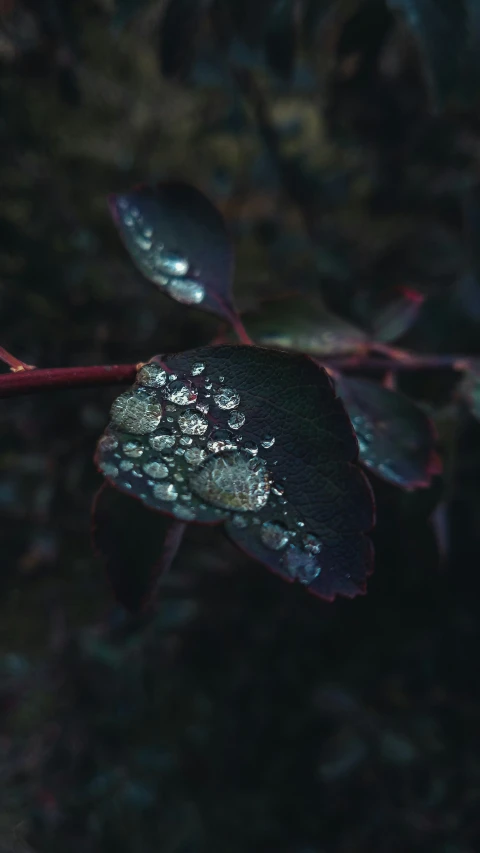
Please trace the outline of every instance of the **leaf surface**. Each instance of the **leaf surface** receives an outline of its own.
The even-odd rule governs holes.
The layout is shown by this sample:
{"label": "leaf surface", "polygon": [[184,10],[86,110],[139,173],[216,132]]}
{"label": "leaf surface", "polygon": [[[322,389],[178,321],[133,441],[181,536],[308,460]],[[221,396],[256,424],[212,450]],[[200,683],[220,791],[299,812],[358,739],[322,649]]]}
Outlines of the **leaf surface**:
{"label": "leaf surface", "polygon": [[374,511],[371,490],[357,462],[358,448],[351,424],[326,372],[305,356],[241,346],[213,346],[152,359],[137,376],[137,384],[113,403],[111,424],[97,446],[96,463],[113,485],[141,500],[146,505],[187,521],[210,524],[225,522],[228,534],[240,547],[287,580],[300,580],[313,592],[330,601],[339,593],[351,597],[364,591],[372,560],[371,543],[364,533],[373,527]]}

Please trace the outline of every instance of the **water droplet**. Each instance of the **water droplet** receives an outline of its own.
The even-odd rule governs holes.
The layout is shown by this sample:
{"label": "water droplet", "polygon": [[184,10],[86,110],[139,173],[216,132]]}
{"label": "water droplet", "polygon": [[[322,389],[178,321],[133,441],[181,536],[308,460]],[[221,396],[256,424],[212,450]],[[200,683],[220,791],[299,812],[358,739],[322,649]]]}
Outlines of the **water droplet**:
{"label": "water droplet", "polygon": [[178,378],[177,374],[176,374],[172,372],[168,377],[168,381],[171,382],[176,381]]}
{"label": "water droplet", "polygon": [[167,377],[166,371],[159,365],[155,363],[148,363],[143,366],[138,373],[136,379],[138,384],[149,387],[161,387],[165,385]]}
{"label": "water droplet", "polygon": [[134,466],[134,463],[128,460],[123,460],[119,463],[119,467],[121,471],[127,472],[132,470]]}
{"label": "water droplet", "polygon": [[183,492],[180,497],[181,500],[184,501],[191,501],[192,499],[192,494],[189,492]]}
{"label": "water droplet", "polygon": [[239,511],[250,511],[262,508],[267,502],[270,490],[269,476],[265,465],[261,459],[256,466],[252,466],[252,460],[248,455],[240,451],[235,451],[220,455],[211,456],[190,475],[190,485],[193,491],[209,503],[217,507]]}
{"label": "water droplet", "polygon": [[144,451],[143,447],[141,443],[137,441],[128,441],[123,443],[122,447],[124,454],[130,457],[134,458],[138,458],[142,456]]}
{"label": "water droplet", "polygon": [[216,430],[212,433],[207,442],[207,449],[213,453],[218,453],[223,451],[236,449],[236,444],[233,440],[233,435],[226,430],[219,429],[221,430]]}
{"label": "water droplet", "polygon": [[204,388],[207,390],[211,390],[213,386],[213,384],[211,381],[209,377],[205,377],[204,384]]}
{"label": "water droplet", "polygon": [[192,365],[192,367],[191,372],[193,376],[196,376],[202,373],[205,369],[205,364],[201,362],[197,362]]}
{"label": "water droplet", "polygon": [[232,517],[231,521],[233,525],[238,528],[243,529],[248,526],[248,521],[246,517],[240,514],[235,513]]}
{"label": "water droplet", "polygon": [[305,534],[302,538],[303,546],[306,551],[311,554],[315,555],[319,553],[322,549],[322,543],[317,537],[312,534]]}
{"label": "water droplet", "polygon": [[272,493],[276,495],[281,497],[284,493],[284,486],[280,484],[276,483],[272,483]]}
{"label": "water droplet", "polygon": [[143,477],[143,473],[137,469],[135,468],[131,471],[132,475],[138,478],[142,478]]}
{"label": "water droplet", "polygon": [[171,413],[176,412],[177,410],[177,406],[173,404],[170,403],[165,406],[165,411]]}
{"label": "water droplet", "polygon": [[208,427],[208,422],[206,418],[195,412],[188,411],[181,414],[178,419],[178,424],[182,433],[189,435],[203,435],[206,431]]}
{"label": "water droplet", "polygon": [[155,395],[142,389],[124,392],[114,402],[111,408],[111,417],[115,424],[129,432],[140,434],[145,434],[153,431],[159,425],[162,415],[162,408]]}
{"label": "water droplet", "polygon": [[189,405],[195,403],[197,398],[197,392],[190,381],[186,380],[174,380],[169,385],[164,392],[165,397],[171,402],[180,405]]}
{"label": "water droplet", "polygon": [[189,305],[200,304],[203,300],[205,296],[205,287],[200,283],[190,279],[171,279],[167,286],[167,290],[170,296],[181,303]]}
{"label": "water droplet", "polygon": [[168,469],[166,465],[162,462],[155,461],[151,461],[144,464],[143,467],[144,472],[149,476],[155,479],[165,479],[168,475]]}
{"label": "water droplet", "polygon": [[155,260],[157,268],[162,272],[172,276],[185,276],[189,268],[189,262],[185,257],[175,252],[163,251],[158,253],[157,254]]}
{"label": "water droplet", "polygon": [[175,504],[172,509],[174,516],[182,520],[190,521],[195,520],[196,516],[194,510],[189,507],[183,506],[179,504]]}
{"label": "water droplet", "polygon": [[229,417],[227,423],[230,428],[236,430],[240,429],[245,423],[245,415],[240,412],[232,412]]}
{"label": "water droplet", "polygon": [[174,436],[168,433],[158,433],[160,434],[153,435],[149,437],[149,444],[154,450],[162,452],[167,451],[172,448],[175,444],[176,440]]}
{"label": "water droplet", "polygon": [[263,448],[268,449],[272,447],[274,445],[275,441],[275,437],[270,435],[268,435],[262,440],[261,444]]}
{"label": "water droplet", "polygon": [[180,438],[179,443],[184,446],[189,446],[193,443],[193,439],[188,436],[184,435]]}
{"label": "water droplet", "polygon": [[117,467],[111,463],[105,462],[99,462],[99,466],[103,473],[108,477],[114,478],[118,476],[119,472]]}
{"label": "water droplet", "polygon": [[99,441],[98,446],[99,450],[107,452],[115,450],[118,446],[118,440],[114,436],[106,434],[101,437]]}
{"label": "water droplet", "polygon": [[219,408],[225,410],[235,409],[240,403],[240,396],[234,389],[226,387],[228,388],[223,388],[214,393],[214,401]]}
{"label": "water droplet", "polygon": [[132,488],[132,484],[128,482],[124,481],[121,484],[124,489],[130,489]]}
{"label": "water droplet", "polygon": [[185,451],[185,460],[190,464],[195,466],[200,464],[206,457],[206,452],[201,448],[194,447]]}
{"label": "water droplet", "polygon": [[174,474],[174,479],[179,482],[184,482],[184,477],[181,473],[177,472],[175,473]]}
{"label": "water droplet", "polygon": [[225,377],[221,375],[220,377],[219,375],[219,383],[224,383],[225,379]]}
{"label": "water droplet", "polygon": [[169,501],[174,501],[177,499],[178,495],[177,489],[173,483],[157,483],[153,488],[153,492],[154,496],[160,500]]}
{"label": "water droplet", "polygon": [[245,442],[244,442],[243,446],[244,450],[250,454],[252,456],[256,456],[258,453],[258,447],[256,443],[250,440],[249,440]]}
{"label": "water droplet", "polygon": [[202,401],[197,401],[197,402],[196,406],[197,410],[206,415],[209,411],[209,406],[208,402]]}
{"label": "water droplet", "polygon": [[320,574],[321,568],[316,561],[314,556],[302,550],[293,544],[290,544],[283,558],[283,563],[290,576],[304,584],[309,584]]}
{"label": "water droplet", "polygon": [[178,447],[175,451],[175,455],[180,456],[184,455],[185,453],[185,449],[182,447]]}
{"label": "water droplet", "polygon": [[290,535],[286,527],[280,523],[267,521],[262,524],[260,532],[260,539],[265,546],[273,550],[279,550],[285,547],[289,541]]}

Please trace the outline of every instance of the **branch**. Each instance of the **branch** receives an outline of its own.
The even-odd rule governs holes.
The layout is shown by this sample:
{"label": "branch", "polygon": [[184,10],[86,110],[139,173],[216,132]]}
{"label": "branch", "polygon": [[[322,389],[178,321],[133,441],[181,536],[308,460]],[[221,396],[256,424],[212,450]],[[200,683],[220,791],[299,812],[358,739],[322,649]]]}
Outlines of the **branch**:
{"label": "branch", "polygon": [[60,368],[32,369],[23,369],[13,373],[0,374],[0,397],[11,397],[29,393],[42,392],[51,390],[114,384],[128,384],[134,381],[138,365],[132,364],[124,364],[122,365],[109,365]]}

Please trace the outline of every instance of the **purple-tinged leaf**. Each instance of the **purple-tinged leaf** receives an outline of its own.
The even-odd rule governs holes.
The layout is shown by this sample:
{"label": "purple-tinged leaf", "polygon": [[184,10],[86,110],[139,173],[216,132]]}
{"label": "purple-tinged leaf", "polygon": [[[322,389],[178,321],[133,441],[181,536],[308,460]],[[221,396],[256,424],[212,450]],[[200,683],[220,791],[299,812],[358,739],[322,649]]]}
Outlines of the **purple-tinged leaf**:
{"label": "purple-tinged leaf", "polygon": [[358,448],[351,424],[326,372],[307,357],[245,346],[212,346],[153,359],[140,370],[133,388],[119,396],[112,406],[112,420],[98,444],[96,463],[112,485],[141,500],[144,504],[185,521],[210,524],[225,522],[229,536],[244,550],[287,580],[298,580],[319,596],[331,601],[337,594],[352,597],[364,591],[372,560],[371,543],[364,533],[371,529],[375,517],[370,487],[357,462]]}
{"label": "purple-tinged leaf", "polygon": [[335,379],[336,390],[343,402],[350,417],[357,436],[360,452],[360,460],[366,467],[386,481],[408,490],[429,487],[433,475],[439,472],[439,462],[435,447],[435,435],[432,423],[419,407],[403,394],[384,388],[377,383],[366,379],[356,379],[336,374]]}
{"label": "purple-tinged leaf", "polygon": [[172,182],[152,186],[142,185],[129,192],[112,195],[109,200],[112,215],[126,247],[137,268],[164,293],[184,304],[198,307],[235,323],[236,315],[232,300],[233,255],[231,244],[222,216],[208,199],[196,188],[182,183]]}

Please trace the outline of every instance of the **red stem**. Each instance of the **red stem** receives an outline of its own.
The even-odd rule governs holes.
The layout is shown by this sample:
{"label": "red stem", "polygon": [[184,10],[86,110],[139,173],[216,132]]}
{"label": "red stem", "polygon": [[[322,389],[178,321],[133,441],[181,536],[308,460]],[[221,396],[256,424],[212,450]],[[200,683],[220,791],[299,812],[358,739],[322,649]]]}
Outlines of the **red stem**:
{"label": "red stem", "polygon": [[0,346],[0,360],[9,366],[13,372],[18,372],[27,370],[31,370],[35,369],[33,365],[29,365],[18,359],[10,353],[7,350]]}

